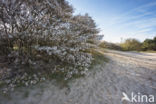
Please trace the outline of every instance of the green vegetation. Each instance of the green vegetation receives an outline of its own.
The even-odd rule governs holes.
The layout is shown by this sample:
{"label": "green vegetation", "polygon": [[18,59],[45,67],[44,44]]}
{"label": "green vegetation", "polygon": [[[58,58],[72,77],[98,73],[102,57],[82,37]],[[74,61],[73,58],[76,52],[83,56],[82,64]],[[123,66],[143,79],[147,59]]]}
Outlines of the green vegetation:
{"label": "green vegetation", "polygon": [[142,42],[138,41],[137,39],[131,38],[127,39],[123,42],[119,44],[111,43],[105,41],[101,42],[101,45],[100,43],[99,47],[104,48],[112,49],[116,50],[129,51],[142,51],[155,52],[156,50],[156,37],[152,38],[154,39],[146,39]]}
{"label": "green vegetation", "polygon": [[100,43],[99,47],[104,48],[113,49],[118,50],[122,50],[122,49],[119,44],[110,43],[110,42],[103,41],[102,43],[101,41],[101,45]]}
{"label": "green vegetation", "polygon": [[156,51],[156,37],[152,38],[154,39],[146,39],[142,44],[142,50],[145,51],[151,50]]}
{"label": "green vegetation", "polygon": [[120,45],[123,50],[128,51],[156,51],[156,37],[152,38],[154,39],[145,39],[142,43],[135,39],[126,39],[125,42],[121,43]]}
{"label": "green vegetation", "polygon": [[92,68],[92,67],[97,65],[104,64],[104,62],[108,62],[110,60],[106,57],[105,56],[103,52],[104,51],[100,51],[95,49],[90,49],[90,51],[89,51],[93,56],[94,60],[93,60],[90,68]]}
{"label": "green vegetation", "polygon": [[141,42],[137,41],[139,40],[133,39],[126,39],[125,42],[120,44],[120,45],[122,49],[122,50],[127,51],[140,51],[141,49],[141,44],[142,46]]}

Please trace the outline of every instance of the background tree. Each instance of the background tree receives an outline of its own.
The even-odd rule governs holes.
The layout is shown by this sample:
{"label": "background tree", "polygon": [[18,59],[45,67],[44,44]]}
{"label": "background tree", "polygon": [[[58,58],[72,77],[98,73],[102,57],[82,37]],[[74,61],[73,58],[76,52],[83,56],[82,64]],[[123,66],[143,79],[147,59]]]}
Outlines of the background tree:
{"label": "background tree", "polygon": [[120,45],[123,49],[124,50],[128,51],[135,50],[140,51],[141,49],[141,42],[137,41],[139,40],[128,38],[130,39],[127,39],[122,43]]}
{"label": "background tree", "polygon": [[142,47],[143,50],[156,50],[156,37],[152,38],[154,39],[147,39],[143,42]]}

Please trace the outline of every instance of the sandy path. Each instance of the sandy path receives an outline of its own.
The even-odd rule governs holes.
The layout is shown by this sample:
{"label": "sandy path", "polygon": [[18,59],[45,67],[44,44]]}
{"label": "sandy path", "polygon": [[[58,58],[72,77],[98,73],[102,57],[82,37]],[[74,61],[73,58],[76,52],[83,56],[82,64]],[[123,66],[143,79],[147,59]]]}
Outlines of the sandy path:
{"label": "sandy path", "polygon": [[[48,82],[37,85],[32,88],[21,88],[13,93],[11,94],[9,99],[4,97],[0,96],[0,100],[1,104],[136,104],[134,103],[130,103],[125,101],[123,102],[121,101],[122,95],[123,97],[122,92],[125,92],[129,97],[132,92],[137,93],[145,94],[147,95],[151,94],[155,96],[156,97],[156,54],[143,53],[127,52],[121,52],[117,51],[107,50],[107,52],[103,54],[105,54],[110,59],[109,63],[97,66],[84,78],[77,79],[70,83],[70,87],[68,88],[59,88],[52,82],[46,81]],[[148,104],[146,103],[137,103],[140,104]],[[155,103],[148,103],[151,104],[156,104],[156,102]],[[27,91],[27,96],[25,96],[25,95]]]}

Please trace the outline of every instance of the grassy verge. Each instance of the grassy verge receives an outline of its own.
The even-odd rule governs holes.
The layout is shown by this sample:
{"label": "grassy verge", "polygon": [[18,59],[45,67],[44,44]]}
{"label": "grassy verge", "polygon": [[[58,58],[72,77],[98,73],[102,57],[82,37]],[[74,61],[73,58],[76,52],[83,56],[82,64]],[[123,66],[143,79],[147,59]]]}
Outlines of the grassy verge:
{"label": "grassy verge", "polygon": [[94,49],[91,49],[90,52],[92,54],[94,59],[92,63],[90,68],[92,68],[97,65],[104,64],[104,63],[109,61],[109,59],[105,56],[103,52],[105,50],[102,50],[102,52],[98,50]]}
{"label": "grassy verge", "polygon": [[141,51],[139,52],[151,53],[156,53],[156,51],[150,50],[146,50],[148,51]]}

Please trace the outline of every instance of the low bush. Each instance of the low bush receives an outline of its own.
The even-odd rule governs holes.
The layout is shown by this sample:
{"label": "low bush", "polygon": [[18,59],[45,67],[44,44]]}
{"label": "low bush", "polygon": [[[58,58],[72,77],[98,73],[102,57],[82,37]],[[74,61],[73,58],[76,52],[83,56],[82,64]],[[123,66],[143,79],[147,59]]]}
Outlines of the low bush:
{"label": "low bush", "polygon": [[104,41],[100,43],[99,47],[111,49],[118,50],[122,50],[122,47],[121,49],[120,45],[117,44]]}

